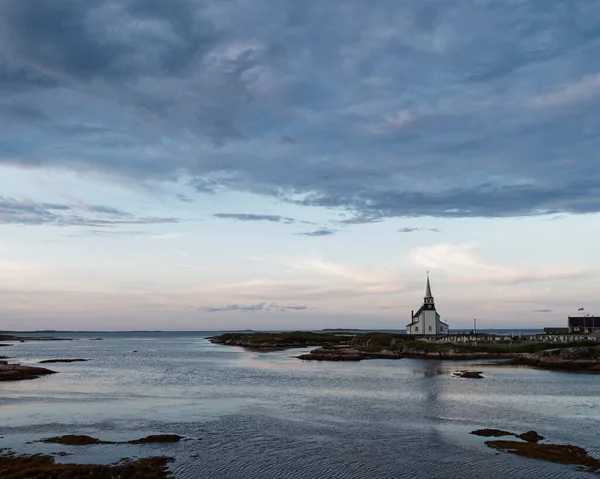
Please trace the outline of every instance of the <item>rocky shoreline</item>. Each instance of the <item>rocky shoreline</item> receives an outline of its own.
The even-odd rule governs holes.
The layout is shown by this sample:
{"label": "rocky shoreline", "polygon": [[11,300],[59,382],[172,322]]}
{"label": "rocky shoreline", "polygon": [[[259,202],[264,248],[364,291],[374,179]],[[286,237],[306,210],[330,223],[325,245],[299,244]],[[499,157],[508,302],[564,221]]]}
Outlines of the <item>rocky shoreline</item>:
{"label": "rocky shoreline", "polygon": [[268,351],[316,346],[312,351],[297,356],[298,359],[309,361],[359,361],[371,359],[392,359],[415,358],[455,361],[474,360],[498,360],[502,364],[524,365],[548,369],[593,372],[600,372],[600,343],[578,342],[565,343],[560,345],[534,341],[505,344],[482,337],[470,339],[471,344],[427,341],[390,333],[370,333],[356,334],[342,333],[328,334],[298,331],[287,333],[229,333],[209,338],[212,343],[241,347],[256,351]]}
{"label": "rocky shoreline", "polygon": [[446,360],[460,360],[489,359],[506,360],[506,364],[517,364],[528,365],[548,369],[600,372],[600,351],[596,348],[589,347],[563,348],[550,349],[534,353],[502,353],[480,352],[463,352],[451,349],[438,350],[411,348],[405,348],[393,350],[370,351],[349,347],[338,347],[334,348],[319,348],[298,356],[298,359],[316,361],[359,361],[369,359],[391,359],[416,358]]}
{"label": "rocky shoreline", "polygon": [[319,348],[298,356],[298,359],[307,360],[330,361],[359,361],[367,359],[392,359],[415,358],[451,360],[494,359],[505,359],[510,360],[518,357],[518,353],[499,353],[477,352],[462,352],[451,349],[432,350],[415,348],[410,347],[392,350],[383,349],[379,351],[371,351],[358,348],[348,347],[337,347],[335,348]]}
{"label": "rocky shoreline", "polygon": [[600,373],[600,349],[597,347],[580,347],[578,348],[561,348],[551,349],[531,354],[521,354],[513,361],[517,364],[529,365],[546,369],[553,369],[572,370],[594,372]]}

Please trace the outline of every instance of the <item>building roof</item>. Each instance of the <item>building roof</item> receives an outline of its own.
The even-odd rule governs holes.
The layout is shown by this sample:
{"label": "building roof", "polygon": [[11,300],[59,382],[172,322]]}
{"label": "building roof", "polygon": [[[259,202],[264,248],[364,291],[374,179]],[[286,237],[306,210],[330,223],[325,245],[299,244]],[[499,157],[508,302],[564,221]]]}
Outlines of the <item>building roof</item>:
{"label": "building roof", "polygon": [[600,328],[600,317],[594,316],[577,316],[573,317],[569,316],[568,319],[568,323],[570,327]]}
{"label": "building roof", "polygon": [[425,294],[425,298],[431,298],[433,297],[430,284],[429,276],[427,274],[426,290]]}

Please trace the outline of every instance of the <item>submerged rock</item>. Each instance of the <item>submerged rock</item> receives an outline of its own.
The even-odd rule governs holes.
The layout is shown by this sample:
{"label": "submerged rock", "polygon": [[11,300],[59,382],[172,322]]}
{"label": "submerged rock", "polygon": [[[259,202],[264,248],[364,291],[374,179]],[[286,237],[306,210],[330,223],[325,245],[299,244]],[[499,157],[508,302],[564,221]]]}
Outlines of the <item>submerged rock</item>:
{"label": "submerged rock", "polygon": [[65,435],[63,436],[50,438],[42,440],[41,442],[48,443],[52,443],[73,446],[87,445],[104,444],[108,443],[97,439],[90,436],[82,435]]}
{"label": "submerged rock", "polygon": [[39,361],[40,364],[59,363],[83,362],[88,361],[87,359],[86,359],[47,359],[49,360],[45,360]]}
{"label": "submerged rock", "polygon": [[160,443],[170,443],[179,442],[182,438],[181,436],[173,434],[162,434],[160,435],[152,435],[139,439],[131,441],[125,442],[128,444],[139,444]]}
{"label": "submerged rock", "polygon": [[180,441],[183,437],[173,434],[162,434],[158,435],[152,435],[139,439],[128,441],[104,441],[90,436],[82,435],[67,435],[45,439],[39,442],[52,443],[73,446],[78,446],[104,444],[138,444],[161,443],[172,443]]}
{"label": "submerged rock", "polygon": [[516,436],[516,434],[511,432],[506,431],[497,429],[480,429],[478,430],[473,431],[469,434],[473,434],[478,436],[487,437],[495,437],[512,436]]}
{"label": "submerged rock", "polygon": [[478,379],[480,378],[484,378],[484,376],[482,376],[482,372],[478,371],[458,371],[453,373],[454,377],[467,378],[474,378]]}

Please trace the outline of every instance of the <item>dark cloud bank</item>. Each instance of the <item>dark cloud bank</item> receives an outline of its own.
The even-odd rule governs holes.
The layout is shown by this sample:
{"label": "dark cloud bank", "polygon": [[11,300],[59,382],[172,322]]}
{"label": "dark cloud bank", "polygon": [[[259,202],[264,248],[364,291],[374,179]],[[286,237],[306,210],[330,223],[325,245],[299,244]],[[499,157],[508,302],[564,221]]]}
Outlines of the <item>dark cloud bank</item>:
{"label": "dark cloud bank", "polygon": [[[318,2],[314,0],[253,1],[147,0],[3,0],[0,4],[0,166],[70,169],[138,180],[186,181],[202,194],[227,189],[254,193],[297,204],[349,210],[363,223],[394,216],[493,217],[600,211],[600,169],[598,165],[600,110],[600,4],[584,0],[536,2],[452,2],[437,0]],[[40,209],[3,212],[4,222],[90,222],[55,205],[37,205]]]}

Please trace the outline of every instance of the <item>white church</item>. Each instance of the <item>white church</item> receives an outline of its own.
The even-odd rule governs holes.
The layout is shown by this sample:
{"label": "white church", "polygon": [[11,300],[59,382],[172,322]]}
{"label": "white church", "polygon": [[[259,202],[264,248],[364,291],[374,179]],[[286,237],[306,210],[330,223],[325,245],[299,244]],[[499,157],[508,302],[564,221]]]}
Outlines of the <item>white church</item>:
{"label": "white church", "polygon": [[411,323],[406,326],[407,333],[410,335],[421,336],[429,335],[434,336],[438,335],[449,334],[449,329],[447,324],[441,321],[440,317],[435,308],[434,299],[431,292],[431,288],[429,278],[427,274],[426,290],[423,304],[416,313],[411,312]]}

